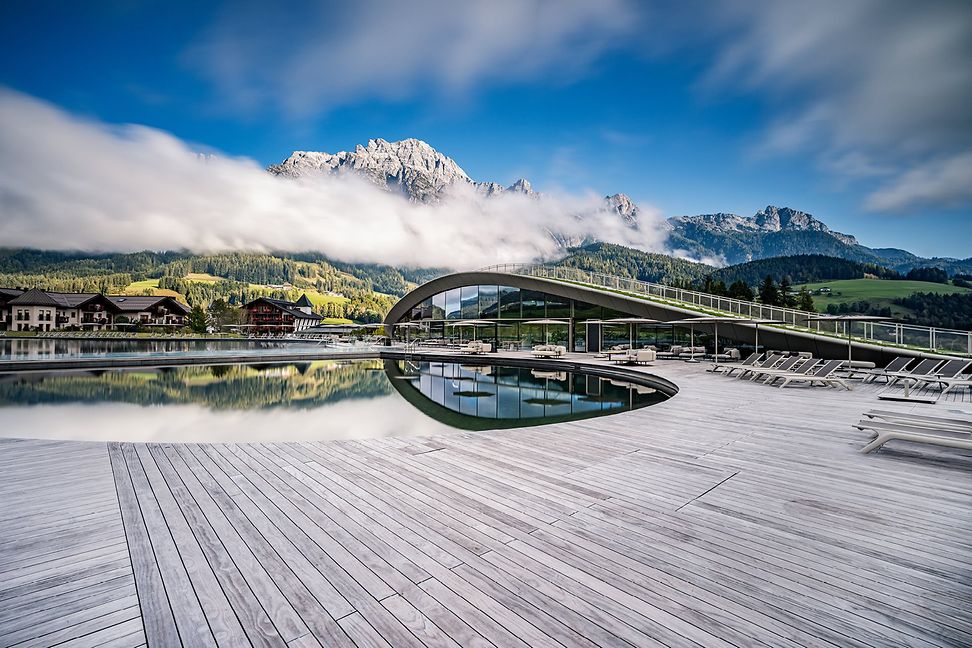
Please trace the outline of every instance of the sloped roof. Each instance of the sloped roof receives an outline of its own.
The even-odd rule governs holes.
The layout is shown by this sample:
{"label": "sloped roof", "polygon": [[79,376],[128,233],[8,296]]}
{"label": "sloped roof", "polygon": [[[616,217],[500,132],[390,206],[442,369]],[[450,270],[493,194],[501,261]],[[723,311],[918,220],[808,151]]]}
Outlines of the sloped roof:
{"label": "sloped roof", "polygon": [[15,288],[0,288],[0,299],[6,299],[8,300],[23,294],[23,290]]}
{"label": "sloped roof", "polygon": [[108,295],[107,297],[117,309],[123,312],[136,312],[147,311],[162,302],[166,302],[166,306],[180,310],[184,314],[190,311],[184,304],[173,298],[168,296],[153,296],[137,295],[133,296],[125,295]]}
{"label": "sloped roof", "polygon": [[14,298],[9,301],[9,305],[19,305],[23,306],[32,305],[41,306],[64,307],[64,305],[47,292],[36,288],[33,288]]}
{"label": "sloped roof", "polygon": [[102,297],[99,293],[68,293],[48,292],[47,294],[60,303],[64,307],[75,308],[97,298]]}
{"label": "sloped roof", "polygon": [[303,307],[307,307],[312,308],[313,306],[312,302],[308,299],[306,293],[301,295],[301,297],[294,303],[298,306]]}
{"label": "sloped roof", "polygon": [[299,301],[293,302],[286,300],[275,299],[266,297],[260,297],[244,305],[245,309],[258,302],[266,302],[298,319],[310,319],[318,321],[324,318],[322,316],[312,313],[306,313],[298,308]]}

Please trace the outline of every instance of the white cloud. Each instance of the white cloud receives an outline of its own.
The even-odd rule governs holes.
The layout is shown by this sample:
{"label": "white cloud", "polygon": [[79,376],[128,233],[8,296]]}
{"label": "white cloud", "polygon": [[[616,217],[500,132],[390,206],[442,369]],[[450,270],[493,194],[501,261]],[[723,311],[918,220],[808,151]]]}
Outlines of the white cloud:
{"label": "white cloud", "polygon": [[[872,209],[901,209],[920,204],[952,206],[970,201],[961,184],[925,176],[926,170],[940,167],[954,173],[959,163],[947,164],[945,160],[961,160],[972,148],[972,51],[972,4],[967,2],[892,0],[818,0],[810,3],[773,0],[755,0],[751,2],[723,2],[712,14],[711,28],[719,44],[717,58],[704,86],[712,90],[737,92],[758,91],[768,98],[773,118],[758,148],[759,153],[815,155],[824,169],[846,178],[891,177],[881,199],[872,196],[865,205]],[[921,192],[914,184],[921,177],[937,186]]]}
{"label": "white cloud", "polygon": [[386,2],[363,0],[355,3],[299,2],[286,10],[263,3],[232,3],[187,55],[191,63],[217,84],[221,97],[251,109],[261,105],[276,105],[292,116],[307,116],[364,99],[403,100],[430,91],[452,96],[462,95],[486,82],[511,83],[539,78],[569,78],[584,71],[604,52],[620,45],[634,30],[635,8],[629,0],[501,0],[454,2],[447,0],[419,0],[412,2]]}
{"label": "white cloud", "polygon": [[936,160],[911,168],[886,185],[871,193],[867,198],[866,207],[875,211],[898,211],[917,205],[935,205],[954,206],[972,202],[972,151]]}
{"label": "white cloud", "polygon": [[250,159],[202,156],[170,134],[139,126],[116,127],[79,119],[39,100],[4,90],[0,94],[0,211],[4,245],[92,251],[184,249],[201,252],[240,250],[318,251],[341,261],[451,267],[464,270],[498,262],[519,262],[556,255],[559,250],[548,231],[579,239],[587,236],[648,249],[659,248],[664,237],[657,211],[646,209],[642,229],[632,231],[602,209],[601,198],[594,195],[551,195],[539,200],[512,193],[489,199],[462,187],[439,205],[413,204],[349,174],[300,182],[272,176]]}

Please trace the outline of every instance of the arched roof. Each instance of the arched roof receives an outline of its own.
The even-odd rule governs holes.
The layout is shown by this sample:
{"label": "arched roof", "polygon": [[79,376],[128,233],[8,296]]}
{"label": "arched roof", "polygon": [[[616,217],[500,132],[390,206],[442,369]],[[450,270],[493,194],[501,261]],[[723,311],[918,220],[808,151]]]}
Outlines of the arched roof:
{"label": "arched roof", "polygon": [[[705,315],[698,311],[597,288],[530,276],[488,271],[454,273],[437,278],[418,287],[401,298],[389,312],[384,323],[390,325],[398,322],[424,300],[447,290],[479,284],[508,286],[544,292],[555,296],[579,300],[636,316],[666,321],[672,321]],[[846,340],[805,330],[794,330],[763,326],[758,329],[760,346],[794,352],[808,352],[819,358],[843,358],[848,353]],[[852,343],[854,360],[871,361],[882,366],[896,356],[937,357],[941,356],[917,350],[883,346],[856,341]],[[719,335],[743,343],[755,343],[755,326],[750,324],[719,324]],[[710,332],[715,328],[710,324],[696,325],[696,330]]]}

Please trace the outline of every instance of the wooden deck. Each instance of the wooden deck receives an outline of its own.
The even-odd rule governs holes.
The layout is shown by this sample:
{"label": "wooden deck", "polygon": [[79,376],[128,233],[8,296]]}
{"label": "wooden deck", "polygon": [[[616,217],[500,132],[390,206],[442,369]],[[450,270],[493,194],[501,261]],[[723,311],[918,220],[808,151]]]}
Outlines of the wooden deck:
{"label": "wooden deck", "polygon": [[[0,440],[0,646],[359,646],[771,646],[970,646],[972,638],[972,454],[898,444],[872,455],[858,454],[867,437],[849,426],[868,408],[908,410],[915,405],[877,402],[875,386],[845,393],[819,388],[776,389],[703,373],[703,366],[660,362],[648,370],[677,382],[682,392],[665,403],[622,415],[535,428],[412,439],[240,445],[148,445]],[[966,392],[927,411],[969,406]]]}

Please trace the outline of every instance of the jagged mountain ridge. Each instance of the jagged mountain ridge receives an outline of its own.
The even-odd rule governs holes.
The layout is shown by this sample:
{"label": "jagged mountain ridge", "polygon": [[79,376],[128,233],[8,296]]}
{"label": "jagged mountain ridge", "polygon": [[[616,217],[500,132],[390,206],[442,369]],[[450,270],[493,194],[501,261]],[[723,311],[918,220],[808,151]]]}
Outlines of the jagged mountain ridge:
{"label": "jagged mountain ridge", "polygon": [[[671,217],[666,222],[669,248],[684,256],[736,264],[769,257],[814,254],[834,256],[860,262],[875,263],[903,271],[924,263],[947,268],[952,272],[967,271],[967,263],[953,259],[923,259],[907,251],[891,248],[874,249],[861,245],[854,236],[832,230],[823,222],[807,212],[770,205],[750,217],[729,213],[721,213]],[[295,178],[313,177],[318,174],[358,173],[385,190],[401,194],[412,201],[430,203],[447,200],[450,187],[469,186],[488,198],[510,191],[542,199],[526,179],[520,179],[507,187],[497,182],[473,180],[456,161],[422,141],[412,138],[391,142],[378,138],[352,150],[335,153],[296,151],[281,163],[267,168],[274,175]],[[604,197],[604,211],[616,214],[626,226],[637,229],[642,213],[636,203],[623,192]],[[593,242],[550,233],[564,249]]]}

